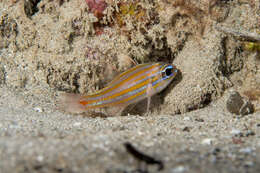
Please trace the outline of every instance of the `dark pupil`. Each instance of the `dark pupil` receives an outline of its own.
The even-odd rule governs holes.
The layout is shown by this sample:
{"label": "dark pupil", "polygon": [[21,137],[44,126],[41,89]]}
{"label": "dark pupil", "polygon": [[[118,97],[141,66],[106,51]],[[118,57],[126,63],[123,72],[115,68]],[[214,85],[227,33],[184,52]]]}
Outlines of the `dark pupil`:
{"label": "dark pupil", "polygon": [[165,70],[166,76],[170,76],[172,73],[172,68],[168,68]]}

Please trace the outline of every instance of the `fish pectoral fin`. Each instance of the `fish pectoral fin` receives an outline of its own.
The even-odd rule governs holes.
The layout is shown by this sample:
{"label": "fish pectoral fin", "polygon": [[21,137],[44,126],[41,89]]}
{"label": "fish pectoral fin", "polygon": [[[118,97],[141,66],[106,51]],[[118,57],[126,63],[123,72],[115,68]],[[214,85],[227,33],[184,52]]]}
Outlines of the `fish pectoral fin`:
{"label": "fish pectoral fin", "polygon": [[153,88],[152,83],[149,83],[146,90],[147,98],[147,113],[148,113],[150,108],[151,98],[156,92],[157,91]]}

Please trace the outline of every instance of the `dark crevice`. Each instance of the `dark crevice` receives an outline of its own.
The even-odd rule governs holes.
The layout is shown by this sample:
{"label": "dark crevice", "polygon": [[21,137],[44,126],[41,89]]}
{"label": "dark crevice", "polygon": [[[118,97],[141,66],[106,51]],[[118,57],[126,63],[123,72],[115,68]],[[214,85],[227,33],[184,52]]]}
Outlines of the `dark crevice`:
{"label": "dark crevice", "polygon": [[212,93],[206,93],[206,94],[202,96],[202,100],[201,104],[203,107],[209,105],[211,103],[212,99]]}
{"label": "dark crevice", "polygon": [[239,71],[243,68],[244,64],[243,62],[243,58],[245,55],[244,53],[241,45],[237,44],[232,40],[227,37],[224,37],[222,40],[221,44],[222,48],[222,56],[220,61],[221,63],[220,71],[221,71],[223,76],[228,77],[234,73],[235,72]]}
{"label": "dark crevice", "polygon": [[150,60],[150,58],[151,58],[156,60],[160,62],[172,63],[172,62],[175,57],[175,56],[170,47],[168,46],[166,38],[164,38],[161,40],[163,43],[163,47],[160,49],[155,48],[155,45],[152,45],[152,50],[148,56]]}
{"label": "dark crevice", "polygon": [[73,77],[73,81],[72,85],[74,86],[76,91],[79,92],[79,90],[80,86],[78,82],[79,82],[80,76],[79,74],[75,74]]}
{"label": "dark crevice", "polygon": [[227,50],[228,52],[227,48],[228,50],[227,45],[227,41],[228,41],[227,39],[229,38],[225,37],[224,37],[221,42],[222,48],[222,57],[220,62],[221,64],[222,69],[220,69],[220,70],[225,77],[229,76],[229,72],[230,73],[227,67]]}
{"label": "dark crevice", "polygon": [[33,168],[34,170],[39,171],[42,169],[43,169],[43,165],[35,165]]}
{"label": "dark crevice", "polygon": [[191,105],[187,107],[187,111],[189,112],[195,110],[205,107],[211,103],[212,101],[212,94],[214,93],[205,93],[205,94],[201,96],[201,100],[199,104]]}
{"label": "dark crevice", "polygon": [[2,84],[6,84],[6,78],[7,74],[3,66],[1,69],[0,67],[0,75],[3,75],[1,76],[0,77],[0,86]]}
{"label": "dark crevice", "polygon": [[54,69],[54,67],[48,67],[48,72],[46,76],[46,80],[47,84],[51,87],[53,87],[60,91],[73,92],[79,93],[80,84],[79,83],[80,75],[78,74],[76,74],[71,71],[64,72],[60,69]]}
{"label": "dark crevice", "polygon": [[27,17],[30,18],[36,13],[39,11],[38,6],[37,8],[38,3],[42,0],[27,0],[26,2],[25,0],[24,7],[24,11]]}

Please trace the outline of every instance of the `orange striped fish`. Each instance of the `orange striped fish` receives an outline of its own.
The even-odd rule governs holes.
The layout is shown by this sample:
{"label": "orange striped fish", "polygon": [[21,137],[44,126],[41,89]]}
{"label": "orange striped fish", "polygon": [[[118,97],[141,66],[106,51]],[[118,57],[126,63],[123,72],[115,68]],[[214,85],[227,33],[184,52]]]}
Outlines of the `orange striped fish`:
{"label": "orange striped fish", "polygon": [[147,107],[147,111],[149,111],[151,97],[155,94],[161,91],[171,82],[178,72],[177,68],[173,64],[159,63],[153,63],[141,64],[134,67],[126,71],[119,75],[104,88],[94,94],[89,95],[71,94],[62,94],[61,104],[64,110],[68,112],[77,113],[88,112],[89,110],[106,109],[106,112],[110,112],[107,110],[111,108],[113,109],[112,113],[120,114],[128,105],[135,103],[146,98],[148,99]]}

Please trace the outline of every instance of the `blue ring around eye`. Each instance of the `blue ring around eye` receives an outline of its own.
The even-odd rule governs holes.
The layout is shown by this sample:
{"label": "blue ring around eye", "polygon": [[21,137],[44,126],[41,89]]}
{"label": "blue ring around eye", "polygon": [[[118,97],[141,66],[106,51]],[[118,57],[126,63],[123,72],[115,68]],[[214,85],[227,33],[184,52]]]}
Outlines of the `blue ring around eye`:
{"label": "blue ring around eye", "polygon": [[[169,70],[173,69],[173,66],[171,65],[169,65],[165,67],[162,71],[162,73],[166,73],[166,70],[171,69]],[[167,75],[163,77],[163,81],[165,79],[171,78],[169,77],[173,76],[173,73],[169,74],[171,75]]]}
{"label": "blue ring around eye", "polygon": [[173,66],[172,65],[168,65],[168,66],[164,68],[162,72],[164,72],[168,69],[173,69]]}

